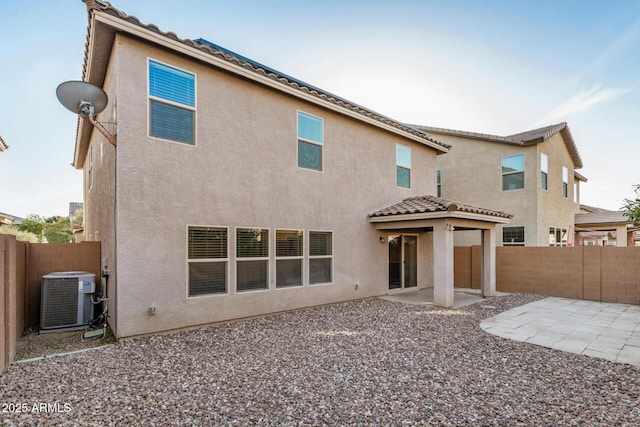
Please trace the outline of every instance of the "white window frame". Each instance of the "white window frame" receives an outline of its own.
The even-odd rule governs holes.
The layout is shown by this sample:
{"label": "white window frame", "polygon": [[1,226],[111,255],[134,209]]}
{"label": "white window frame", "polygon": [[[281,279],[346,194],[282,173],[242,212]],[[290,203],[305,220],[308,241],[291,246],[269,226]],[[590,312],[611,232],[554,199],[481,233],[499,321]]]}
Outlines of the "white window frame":
{"label": "white window frame", "polygon": [[[225,226],[205,225],[187,224],[185,236],[186,252],[185,256],[186,260],[186,296],[188,299],[216,297],[230,294],[230,259],[229,255],[230,251],[230,238],[229,227]],[[194,263],[206,263],[216,262],[225,263],[225,275],[226,279],[225,286],[225,292],[210,293],[190,296],[189,291],[189,264]],[[209,228],[224,229],[226,232],[227,243],[226,250],[227,258],[199,258],[189,259],[189,229],[192,228]]]}
{"label": "white window frame", "polygon": [[[296,163],[299,169],[301,169],[318,172],[324,172],[324,162],[325,158],[324,141],[325,132],[324,125],[324,118],[317,116],[301,110],[297,110],[296,113]],[[300,114],[302,114],[321,120],[322,132],[321,142],[310,140],[306,138],[301,137],[299,131],[299,122]],[[320,147],[320,169],[309,168],[300,165],[299,158],[299,142],[302,142],[318,146]]]}
{"label": "white window frame", "polygon": [[442,172],[441,170],[437,170],[436,173],[436,196],[438,197],[442,197]]}
{"label": "white window frame", "polygon": [[[235,293],[241,293],[262,292],[270,290],[272,288],[271,271],[271,244],[272,246],[271,231],[268,227],[241,227],[235,227],[234,232],[234,250],[235,272],[234,283],[235,281]],[[267,257],[242,257],[238,256],[238,230],[259,230],[267,230],[267,237],[269,241],[267,245]],[[266,272],[266,288],[255,289],[241,290],[238,287],[238,273],[239,269],[238,267],[239,263],[249,261],[267,261]]]}
{"label": "white window frame", "polygon": [[[548,171],[548,155],[544,153],[541,153],[540,156],[541,167],[540,184],[540,188],[545,191],[548,191],[549,184]],[[545,181],[544,179],[545,187],[542,186],[543,182],[542,180],[542,176],[546,177]]]}
{"label": "white window frame", "polygon": [[[411,178],[412,172],[412,148],[405,145],[400,144],[396,144],[396,186],[402,188],[406,188],[410,189],[412,180]],[[409,173],[409,184],[407,187],[399,185],[397,176],[398,172],[398,168],[406,169]],[[399,157],[399,150],[407,150],[409,156],[408,161],[408,165],[401,163]]]}
{"label": "white window frame", "polygon": [[[500,169],[501,175],[501,180],[500,184],[502,191],[511,191],[524,190],[526,185],[525,178],[526,180],[526,157],[525,153],[515,153],[517,154],[506,155],[501,157]],[[522,156],[523,160],[523,169],[514,171],[507,172],[503,172],[504,162],[504,158],[515,157],[517,156]],[[507,175],[513,175],[523,173],[523,186],[520,188],[508,189],[504,189],[504,177]]]}
{"label": "white window frame", "polygon": [[[549,227],[549,246],[556,247],[567,247],[569,242],[569,229],[564,228],[560,227]],[[560,241],[558,241],[558,236],[560,236]]]}
{"label": "white window frame", "polygon": [[[307,248],[306,253],[308,258],[307,273],[307,278],[309,286],[324,285],[328,285],[333,284],[335,279],[334,262],[334,242],[335,232],[332,230],[328,230],[310,229],[307,233]],[[331,255],[315,255],[313,257],[310,253],[311,249],[311,240],[310,236],[312,232],[331,233]],[[331,259],[331,281],[327,282],[323,282],[311,283],[311,261],[317,259]]]}
{"label": "white window frame", "polygon": [[[303,229],[287,228],[276,228],[274,231],[273,248],[273,252],[275,260],[273,276],[275,289],[280,290],[284,289],[299,288],[305,285],[305,250],[307,245],[305,245],[305,233]],[[300,285],[282,286],[279,287],[277,281],[277,275],[278,261],[282,261],[285,260],[300,260],[301,270]],[[277,238],[278,232],[297,232],[302,234],[302,250],[300,256],[278,256],[277,251]]]}
{"label": "white window frame", "polygon": [[[502,236],[501,234],[502,245],[505,246],[525,246],[526,238],[526,228],[523,226],[514,225],[514,226],[503,227],[501,231]],[[505,229],[509,229],[511,228],[522,228],[523,235],[523,239],[522,242],[505,242],[504,239],[504,231]]]}
{"label": "white window frame", "polygon": [[568,187],[569,179],[569,170],[566,166],[562,166],[562,183],[563,181],[562,190],[562,195],[564,198],[568,198],[569,190],[569,185]]}
{"label": "white window frame", "polygon": [[[151,57],[147,57],[147,97],[149,101],[147,104],[147,137],[158,140],[179,144],[182,146],[191,146],[195,147],[197,144],[197,103],[198,99],[197,92],[197,74],[193,72],[159,60]],[[152,61],[194,76],[194,107],[151,95],[150,80],[150,62]],[[155,101],[179,108],[192,111],[193,113],[193,144],[159,137],[151,135],[151,101]]]}

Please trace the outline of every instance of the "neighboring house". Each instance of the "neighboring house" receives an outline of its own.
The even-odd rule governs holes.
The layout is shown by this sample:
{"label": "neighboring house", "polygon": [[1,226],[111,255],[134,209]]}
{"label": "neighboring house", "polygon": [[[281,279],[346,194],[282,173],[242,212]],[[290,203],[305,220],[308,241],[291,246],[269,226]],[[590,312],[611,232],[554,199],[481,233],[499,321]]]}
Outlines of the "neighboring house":
{"label": "neighboring house", "polygon": [[577,245],[592,246],[590,245],[609,246],[616,246],[623,247],[635,245],[637,229],[629,218],[623,211],[613,211],[585,205],[580,205],[580,213],[575,214],[575,221],[576,233],[575,240]]}
{"label": "neighboring house", "polygon": [[20,225],[22,222],[23,218],[0,212],[0,225]]}
{"label": "neighboring house", "polygon": [[104,89],[110,98],[107,107],[98,117],[117,138],[113,145],[85,119],[80,119],[73,164],[84,171],[84,236],[102,242],[102,268],[108,271],[109,322],[118,337],[140,335],[420,288],[434,287],[434,300],[439,306],[453,305],[453,231],[457,226],[481,230],[484,255],[483,294],[495,295],[495,223],[508,223],[511,215],[436,198],[436,155],[448,152],[449,147],[419,130],[387,118],[206,41],[185,40],[125,14],[105,3],[87,1],[89,20],[83,79]]}
{"label": "neighboring house", "polygon": [[4,141],[0,135],[0,152],[7,150],[9,147]]}
{"label": "neighboring house", "polygon": [[[498,226],[498,245],[535,246],[573,246],[574,216],[579,210],[580,182],[586,182],[586,178],[575,171],[583,166],[576,145],[566,122],[504,137],[493,135],[423,126],[415,126],[453,147],[449,153],[438,157],[436,177],[439,195],[445,198],[461,200],[514,214],[510,224]],[[456,236],[456,245],[464,246],[478,244],[477,237],[460,232]]]}

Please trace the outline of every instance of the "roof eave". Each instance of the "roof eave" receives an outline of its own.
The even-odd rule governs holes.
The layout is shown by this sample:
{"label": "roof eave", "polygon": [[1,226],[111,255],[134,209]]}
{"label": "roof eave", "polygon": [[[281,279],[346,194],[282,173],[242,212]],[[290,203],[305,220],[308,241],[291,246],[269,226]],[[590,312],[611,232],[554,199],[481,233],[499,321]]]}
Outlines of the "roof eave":
{"label": "roof eave", "polygon": [[[355,111],[358,107],[352,104],[342,105],[328,101],[329,95],[323,98],[313,94],[311,90],[306,92],[297,87],[286,84],[276,77],[261,74],[213,55],[210,49],[189,39],[179,39],[174,33],[163,33],[154,26],[135,23],[136,18],[109,13],[109,9],[90,9],[90,16],[83,79],[98,86],[103,84],[114,38],[117,31],[121,31],[141,39],[167,48],[245,79],[256,82],[276,90],[379,128],[434,149],[438,155],[449,152],[450,146],[435,140],[419,129],[411,129],[403,124],[366,110],[362,112]],[[81,120],[77,136],[73,163],[76,168],[82,168],[92,130],[91,125],[87,120]],[[101,57],[95,56],[96,52],[102,53]]]}
{"label": "roof eave", "polygon": [[430,212],[389,215],[369,216],[369,222],[374,223],[379,223],[403,221],[409,221],[435,219],[451,218],[462,219],[468,219],[496,223],[507,224],[511,222],[511,217],[505,217],[460,211],[436,211]]}

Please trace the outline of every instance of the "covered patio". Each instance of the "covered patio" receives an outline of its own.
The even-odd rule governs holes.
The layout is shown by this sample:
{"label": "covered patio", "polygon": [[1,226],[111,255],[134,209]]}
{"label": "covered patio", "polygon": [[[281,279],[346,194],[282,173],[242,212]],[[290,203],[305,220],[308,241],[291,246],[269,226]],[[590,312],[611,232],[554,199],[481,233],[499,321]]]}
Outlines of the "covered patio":
{"label": "covered patio", "polygon": [[369,221],[378,230],[393,233],[432,233],[433,261],[433,303],[438,306],[448,308],[454,306],[454,230],[480,230],[482,247],[482,270],[481,297],[492,297],[496,295],[495,257],[496,237],[495,225],[509,223],[512,215],[506,213],[477,207],[428,195],[408,198],[400,202],[374,212],[369,215]]}

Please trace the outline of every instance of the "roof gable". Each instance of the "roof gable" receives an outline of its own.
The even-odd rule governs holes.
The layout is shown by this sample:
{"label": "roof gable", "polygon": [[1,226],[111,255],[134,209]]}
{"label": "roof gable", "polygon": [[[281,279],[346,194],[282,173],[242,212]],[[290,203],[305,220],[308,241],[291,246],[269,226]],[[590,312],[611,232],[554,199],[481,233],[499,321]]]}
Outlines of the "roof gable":
{"label": "roof gable", "polygon": [[582,168],[583,164],[581,158],[574,140],[567,123],[564,122],[547,126],[514,134],[507,136],[502,136],[472,132],[450,129],[433,127],[418,125],[413,125],[417,128],[429,133],[457,136],[465,138],[491,142],[503,143],[511,145],[527,146],[537,144],[546,141],[554,135],[560,133],[576,169]]}
{"label": "roof gable", "polygon": [[[99,86],[103,83],[110,52],[106,51],[110,48],[116,30],[129,33],[170,49],[180,49],[180,53],[202,60],[202,53],[208,57],[208,63],[214,65],[224,64],[225,70],[230,71],[242,78],[249,78],[279,90],[325,107],[410,139],[434,149],[439,154],[449,152],[450,146],[435,139],[427,133],[413,126],[397,121],[301,81],[201,38],[195,40],[179,38],[175,33],[162,31],[154,24],[144,24],[137,18],[126,14],[104,1],[90,0],[82,0],[86,3],[89,16],[89,24],[83,69],[83,79]],[[74,163],[77,167],[81,167],[83,162],[77,141]],[[89,134],[88,125],[80,122],[78,135],[87,138]],[[100,44],[91,39],[100,39]]]}
{"label": "roof gable", "polygon": [[508,219],[512,218],[512,215],[504,212],[478,207],[444,199],[430,195],[425,196],[406,198],[400,202],[374,212],[370,214],[370,218],[398,216],[403,215],[455,212],[460,212],[483,215],[489,217],[501,218]]}

